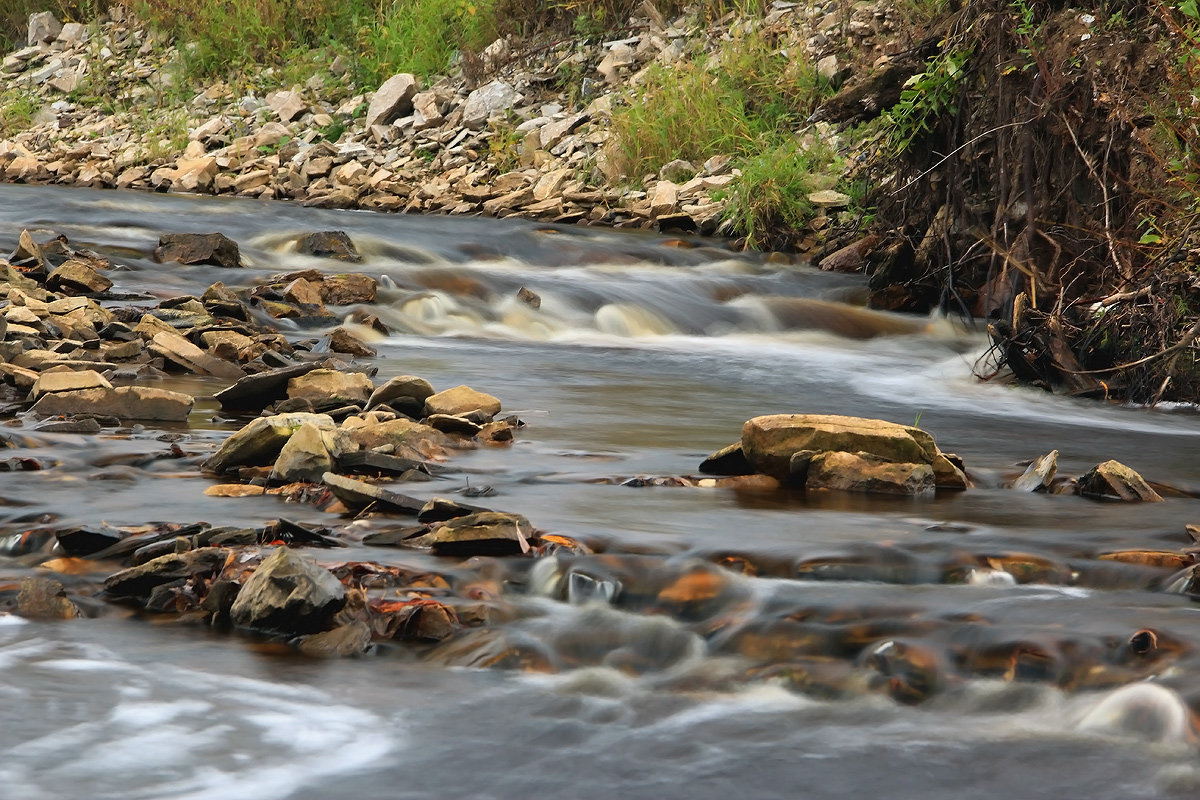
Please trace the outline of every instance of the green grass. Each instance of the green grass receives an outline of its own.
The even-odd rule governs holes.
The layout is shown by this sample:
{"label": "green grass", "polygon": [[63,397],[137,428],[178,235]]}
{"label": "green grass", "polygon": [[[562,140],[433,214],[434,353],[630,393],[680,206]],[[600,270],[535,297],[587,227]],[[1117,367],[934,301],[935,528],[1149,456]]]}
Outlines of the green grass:
{"label": "green grass", "polygon": [[821,145],[806,147],[794,137],[787,137],[740,161],[741,179],[732,184],[725,216],[746,239],[748,246],[756,248],[772,248],[784,241],[793,233],[802,229],[814,215],[814,208],[807,198],[810,193],[836,184],[836,155],[828,148]]}
{"label": "green grass", "polygon": [[39,107],[40,100],[18,89],[9,89],[0,93],[0,137],[5,137],[13,135],[29,127],[33,116]]}

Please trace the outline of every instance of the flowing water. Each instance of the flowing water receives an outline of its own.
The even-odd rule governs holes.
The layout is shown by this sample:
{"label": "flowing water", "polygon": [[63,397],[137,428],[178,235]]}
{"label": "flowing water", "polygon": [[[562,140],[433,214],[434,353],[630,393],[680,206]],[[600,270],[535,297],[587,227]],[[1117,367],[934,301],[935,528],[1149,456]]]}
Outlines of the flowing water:
{"label": "flowing water", "polygon": [[[495,220],[389,216],[240,201],[0,185],[0,252],[11,250],[22,227],[54,230],[128,268],[111,273],[117,290],[163,297],[200,292],[216,279],[237,287],[289,270],[331,265],[293,252],[296,234],[344,229],[365,255],[359,268],[383,282],[377,312],[393,333],[375,343],[377,379],[416,373],[442,388],[465,383],[496,395],[527,423],[514,447],[458,454],[448,477],[402,489],[419,497],[450,496],[468,483],[494,487],[488,506],[524,514],[540,529],[573,537],[605,552],[496,568],[494,625],[428,649],[392,647],[356,660],[310,660],[231,634],[114,615],[53,625],[0,616],[0,798],[297,798],[730,797],[1156,797],[1200,792],[1200,757],[1180,704],[1200,705],[1200,610],[1185,596],[1161,590],[1171,572],[1097,559],[1115,549],[1183,550],[1200,505],[1184,497],[1142,507],[1002,489],[1023,462],[1056,448],[1066,475],[1113,458],[1176,488],[1200,488],[1200,422],[1191,410],[1141,410],[1080,401],[971,378],[986,338],[948,322],[874,314],[857,308],[862,280],[730,253],[711,243]],[[655,485],[635,478],[692,475],[705,455],[737,439],[744,419],[772,412],[842,413],[919,424],[964,459],[978,486],[966,492],[916,500]],[[330,525],[328,514],[268,498],[210,499],[198,469],[144,456],[167,447],[151,428],[118,438],[36,433],[5,454],[41,458],[50,468],[0,476],[0,537],[52,516],[55,525],[162,521],[257,525],[278,517]],[[222,232],[240,242],[246,269],[154,265],[148,257],[162,232]],[[207,452],[234,426],[201,400],[186,427],[185,449]],[[456,567],[400,551],[362,545],[319,557]],[[222,385],[194,378],[175,384],[202,396]],[[0,580],[29,574],[19,561],[0,559]],[[695,584],[718,587],[700,600],[672,593]],[[516,297],[523,286],[541,297],[537,310]]]}

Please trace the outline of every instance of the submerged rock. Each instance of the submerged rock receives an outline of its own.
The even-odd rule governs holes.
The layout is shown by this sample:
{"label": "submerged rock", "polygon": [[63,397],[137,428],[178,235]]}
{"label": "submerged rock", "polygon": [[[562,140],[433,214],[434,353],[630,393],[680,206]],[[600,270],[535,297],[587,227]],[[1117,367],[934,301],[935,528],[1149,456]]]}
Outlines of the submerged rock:
{"label": "submerged rock", "polygon": [[265,560],[245,582],[231,608],[231,620],[237,626],[267,631],[296,634],[309,633],[325,628],[346,602],[346,588],[328,571],[306,556],[282,545]]}

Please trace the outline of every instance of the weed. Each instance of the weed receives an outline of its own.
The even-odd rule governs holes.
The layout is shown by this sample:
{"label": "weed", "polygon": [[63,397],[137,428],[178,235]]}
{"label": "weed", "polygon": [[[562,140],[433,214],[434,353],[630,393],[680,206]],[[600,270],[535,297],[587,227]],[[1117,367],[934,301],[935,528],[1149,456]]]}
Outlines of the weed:
{"label": "weed", "polygon": [[39,106],[39,101],[33,96],[17,89],[9,89],[0,94],[0,137],[5,137],[16,134],[29,127]]}
{"label": "weed", "polygon": [[750,247],[769,247],[773,245],[772,232],[777,230],[784,234],[802,229],[813,216],[813,208],[808,199],[809,193],[829,186],[832,182],[827,176],[834,171],[834,154],[821,144],[807,149],[794,137],[789,137],[773,146],[766,146],[758,153],[741,161],[741,179],[731,186],[726,216],[737,232],[744,234]]}
{"label": "weed", "polygon": [[960,86],[965,77],[964,68],[971,56],[970,50],[950,49],[939,54],[928,62],[925,70],[910,77],[904,85],[899,100],[884,116],[884,123],[888,130],[887,146],[895,154],[903,153],[932,129],[934,122],[944,115],[955,113]]}

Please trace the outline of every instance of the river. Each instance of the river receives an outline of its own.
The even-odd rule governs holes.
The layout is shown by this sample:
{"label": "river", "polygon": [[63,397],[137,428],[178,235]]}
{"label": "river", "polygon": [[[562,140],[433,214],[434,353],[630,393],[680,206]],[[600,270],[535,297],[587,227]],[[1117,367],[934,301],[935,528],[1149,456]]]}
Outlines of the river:
{"label": "river", "polygon": [[[359,660],[309,660],[241,636],[111,614],[57,625],[0,616],[0,800],[179,798],[404,798],[629,797],[1147,798],[1200,792],[1200,758],[1190,735],[1172,730],[1180,698],[1200,707],[1200,613],[1188,597],[1161,591],[1169,572],[1097,559],[1117,549],[1183,550],[1200,505],[1183,497],[1152,505],[1108,503],[1001,488],[1029,460],[1058,448],[1060,471],[1071,476],[1115,458],[1151,479],[1192,491],[1200,487],[1200,424],[1193,410],[1125,408],[975,380],[970,370],[987,345],[984,335],[951,322],[870,314],[842,304],[862,298],[862,279],[730,252],[717,243],[511,221],[315,210],[293,204],[0,185],[0,252],[10,252],[22,227],[54,230],[128,268],[109,272],[119,291],[164,297],[201,291],[214,280],[244,286],[273,273],[330,264],[291,250],[296,234],[343,229],[365,255],[358,269],[382,280],[377,313],[393,331],[375,345],[377,379],[416,373],[442,388],[464,383],[496,395],[526,423],[513,447],[459,454],[445,479],[403,487],[423,499],[486,483],[497,491],[486,503],[606,551],[608,559],[546,559],[505,584],[501,642],[523,655],[512,669],[481,668],[491,645],[465,640],[423,650],[391,647]],[[776,412],[840,413],[918,424],[965,461],[976,487],[919,500],[643,485],[629,478],[692,475],[705,455],[737,439],[746,418]],[[51,514],[55,525],[165,521],[255,525],[279,517],[329,525],[328,514],[266,498],[206,498],[207,479],[137,455],[163,448],[159,428],[97,438],[45,433],[4,454],[45,459],[52,468],[0,475],[0,537]],[[222,232],[240,243],[245,270],[154,264],[148,257],[162,232]],[[721,595],[708,607],[673,609],[638,598],[639,580],[658,585],[695,572],[720,574]],[[238,425],[201,400],[182,433],[186,445],[208,449]],[[354,544],[336,558],[431,564],[432,557]],[[176,384],[196,395],[212,394],[224,384],[193,378]],[[30,573],[19,561],[0,558],[0,583]],[[522,286],[542,298],[537,310],[516,298]],[[1145,655],[1145,628],[1153,631],[1156,652]]]}

